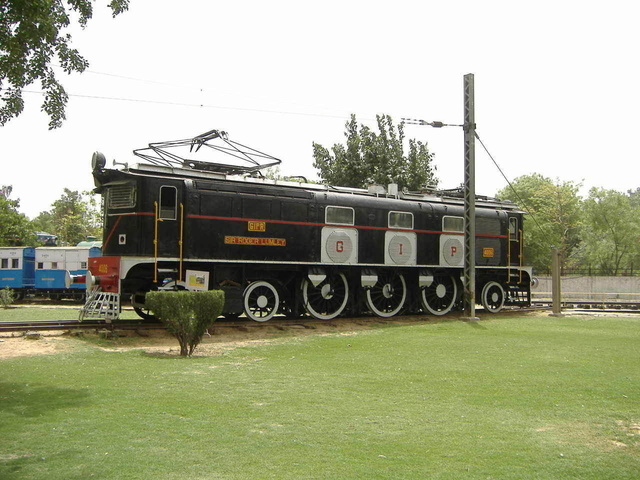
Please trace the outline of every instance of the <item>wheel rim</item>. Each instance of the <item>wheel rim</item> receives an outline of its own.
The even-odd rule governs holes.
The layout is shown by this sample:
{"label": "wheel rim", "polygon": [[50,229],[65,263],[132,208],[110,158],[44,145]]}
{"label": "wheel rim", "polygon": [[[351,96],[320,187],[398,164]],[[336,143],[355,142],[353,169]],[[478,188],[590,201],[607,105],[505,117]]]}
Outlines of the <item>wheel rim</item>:
{"label": "wheel rim", "polygon": [[264,322],[270,320],[277,312],[279,307],[280,301],[278,293],[275,287],[270,283],[266,281],[257,281],[250,284],[246,289],[243,295],[244,310],[246,315],[251,319],[258,322]]}
{"label": "wheel rim", "polygon": [[421,290],[420,297],[423,308],[434,315],[443,315],[451,311],[457,296],[457,284],[453,277],[446,275],[435,275],[433,279],[432,283]]}
{"label": "wheel rim", "polygon": [[330,320],[341,314],[344,310],[347,304],[349,291],[347,279],[343,273],[328,275],[319,285],[315,286],[306,277],[303,282],[302,290],[304,305],[308,313],[313,317],[322,320]]}
{"label": "wheel rim", "polygon": [[482,296],[482,304],[485,309],[486,310],[492,313],[497,313],[503,308],[505,300],[505,293],[503,287],[498,283],[494,281],[487,283],[483,288],[481,298]]}
{"label": "wheel rim", "polygon": [[405,303],[407,292],[405,279],[402,274],[383,274],[379,276],[378,281],[374,286],[366,290],[366,302],[369,309],[376,315],[382,317],[390,317],[395,315],[400,312]]}
{"label": "wheel rim", "polygon": [[133,294],[131,299],[133,308],[135,313],[144,320],[149,321],[156,320],[156,318],[146,306],[144,302],[146,295],[146,291],[139,291]]}

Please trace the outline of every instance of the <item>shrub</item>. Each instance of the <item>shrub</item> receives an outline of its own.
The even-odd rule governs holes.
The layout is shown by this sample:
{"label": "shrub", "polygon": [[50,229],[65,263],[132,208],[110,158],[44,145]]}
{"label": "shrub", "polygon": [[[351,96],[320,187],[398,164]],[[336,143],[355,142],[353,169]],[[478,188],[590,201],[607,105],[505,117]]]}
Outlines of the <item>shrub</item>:
{"label": "shrub", "polygon": [[166,327],[169,332],[176,337],[180,345],[180,356],[190,356],[201,341],[204,334],[209,327],[221,313],[224,303],[224,292],[220,290],[202,291],[186,291],[151,291],[146,294],[145,304]]}
{"label": "shrub", "polygon": [[8,287],[3,288],[5,289],[0,290],[0,304],[1,304],[3,308],[10,308],[8,307],[14,303],[15,297],[13,290]]}

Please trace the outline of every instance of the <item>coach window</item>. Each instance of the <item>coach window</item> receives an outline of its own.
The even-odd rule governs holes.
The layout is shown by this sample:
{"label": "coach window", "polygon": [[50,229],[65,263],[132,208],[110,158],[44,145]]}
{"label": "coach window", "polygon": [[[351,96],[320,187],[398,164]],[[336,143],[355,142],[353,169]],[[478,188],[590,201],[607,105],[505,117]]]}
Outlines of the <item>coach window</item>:
{"label": "coach window", "polygon": [[12,266],[11,268],[16,269],[20,268],[19,267],[19,260],[21,260],[16,258],[11,260],[13,261],[11,262]]}
{"label": "coach window", "polygon": [[4,269],[8,269],[8,259],[4,258],[0,260],[0,268]]}
{"label": "coach window", "polygon": [[354,225],[354,209],[350,207],[344,207],[328,206],[326,209],[326,215],[325,219],[327,224]]}
{"label": "coach window", "polygon": [[515,241],[519,240],[518,239],[518,219],[514,217],[513,217],[509,219],[509,236],[510,240]]}
{"label": "coach window", "polygon": [[464,217],[443,216],[443,232],[449,232],[464,233]]}
{"label": "coach window", "polygon": [[413,229],[413,213],[404,212],[390,211],[388,215],[388,224],[389,228],[408,229]]}
{"label": "coach window", "polygon": [[160,193],[159,218],[169,220],[176,220],[177,202],[177,191],[176,187],[170,186],[160,186]]}

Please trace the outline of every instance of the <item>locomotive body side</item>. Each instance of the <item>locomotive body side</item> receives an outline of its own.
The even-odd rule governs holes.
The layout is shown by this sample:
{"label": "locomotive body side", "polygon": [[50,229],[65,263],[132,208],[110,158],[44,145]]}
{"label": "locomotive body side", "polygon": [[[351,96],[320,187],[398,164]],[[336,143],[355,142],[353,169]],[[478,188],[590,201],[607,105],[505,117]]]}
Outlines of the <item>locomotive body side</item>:
{"label": "locomotive body side", "polygon": [[[419,311],[442,315],[460,306],[464,248],[463,205],[461,199],[418,195],[382,196],[361,191],[304,185],[283,185],[256,179],[228,178],[224,175],[156,171],[150,168],[139,170],[94,170],[98,191],[105,196],[105,226],[102,258],[90,259],[90,270],[102,290],[131,297],[136,311],[145,317],[144,292],[160,288],[221,288],[226,292],[225,315],[234,316],[244,312],[253,320],[265,321],[278,312],[296,315],[306,312],[317,318],[328,319],[344,313],[368,311],[380,316],[391,316],[403,311]],[[476,211],[477,298],[491,311],[499,311],[504,304],[528,304],[531,269],[522,265],[522,214],[512,205],[491,201],[480,201]]]}

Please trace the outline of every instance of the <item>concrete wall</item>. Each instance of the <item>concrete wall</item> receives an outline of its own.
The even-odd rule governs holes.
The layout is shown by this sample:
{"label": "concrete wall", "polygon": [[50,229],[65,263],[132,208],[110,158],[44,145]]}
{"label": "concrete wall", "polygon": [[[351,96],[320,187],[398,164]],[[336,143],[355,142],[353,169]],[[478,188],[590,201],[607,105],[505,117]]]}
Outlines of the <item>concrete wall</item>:
{"label": "concrete wall", "polygon": [[[611,300],[637,302],[640,301],[640,277],[609,277],[587,276],[569,276],[561,278],[561,287],[563,300],[575,300],[575,299],[596,301],[599,300]],[[532,289],[532,296],[534,300],[546,299],[551,297],[552,288],[551,277],[537,277],[539,281],[538,285]]]}

